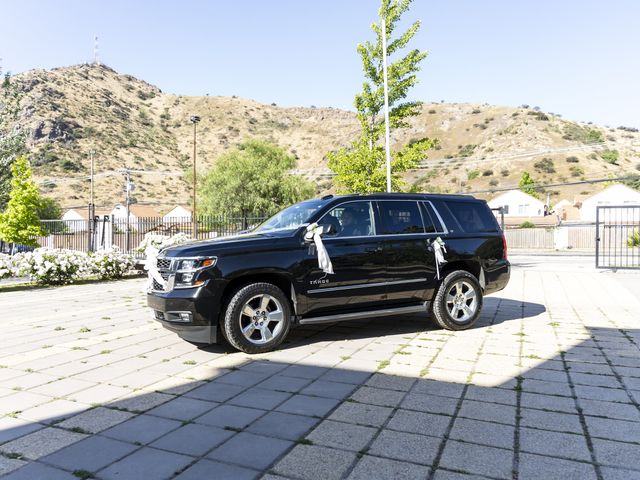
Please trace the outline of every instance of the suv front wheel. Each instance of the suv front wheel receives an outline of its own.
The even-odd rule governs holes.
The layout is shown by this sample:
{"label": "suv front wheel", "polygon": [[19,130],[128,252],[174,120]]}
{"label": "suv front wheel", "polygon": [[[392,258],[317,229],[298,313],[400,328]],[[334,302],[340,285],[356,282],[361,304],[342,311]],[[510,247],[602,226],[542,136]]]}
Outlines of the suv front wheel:
{"label": "suv front wheel", "polygon": [[431,305],[432,316],[440,327],[450,330],[463,330],[472,327],[479,316],[483,303],[482,290],[475,276],[465,270],[458,270],[447,274],[437,291]]}
{"label": "suv front wheel", "polygon": [[234,293],[227,305],[224,317],[221,322],[224,336],[234,348],[250,354],[271,351],[281,344],[289,332],[291,321],[291,310],[289,300],[277,286],[269,283],[252,283],[241,288]]}

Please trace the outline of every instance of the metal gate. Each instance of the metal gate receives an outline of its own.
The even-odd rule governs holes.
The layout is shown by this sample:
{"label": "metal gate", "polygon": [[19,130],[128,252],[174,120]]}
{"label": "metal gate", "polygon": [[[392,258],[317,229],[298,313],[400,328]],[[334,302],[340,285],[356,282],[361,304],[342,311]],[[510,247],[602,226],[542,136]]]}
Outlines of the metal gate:
{"label": "metal gate", "polygon": [[596,212],[596,268],[627,269],[640,269],[640,205],[625,205],[623,206],[598,206]]}

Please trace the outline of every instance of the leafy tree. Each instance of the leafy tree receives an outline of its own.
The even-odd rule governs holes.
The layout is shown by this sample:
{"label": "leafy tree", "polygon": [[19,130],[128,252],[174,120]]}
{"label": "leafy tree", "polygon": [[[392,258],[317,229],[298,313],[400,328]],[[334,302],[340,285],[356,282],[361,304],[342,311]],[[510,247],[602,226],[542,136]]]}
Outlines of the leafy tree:
{"label": "leafy tree", "polygon": [[[12,81],[10,74],[6,73],[4,76],[0,89],[0,212],[4,209],[8,200],[9,196],[11,176],[11,165],[18,155],[26,154],[26,133],[16,128],[15,123],[20,107],[20,102],[22,98],[22,93],[15,81]],[[0,76],[2,76],[2,72],[0,68]]]}
{"label": "leafy tree", "polygon": [[[383,62],[383,43],[381,23],[373,23],[371,27],[375,35],[375,42],[367,41],[358,45],[357,50],[361,59],[365,78],[362,91],[356,95],[354,103],[361,128],[360,138],[349,147],[328,154],[330,168],[337,174],[335,182],[339,190],[363,193],[386,190],[386,159],[383,148],[378,146],[385,130],[383,111],[384,105]],[[422,103],[417,101],[404,101],[409,91],[418,82],[417,75],[421,62],[427,57],[427,53],[414,48],[403,56],[388,64],[389,126],[391,130],[409,127],[408,119],[419,114]],[[382,0],[378,16],[386,21],[387,57],[397,57],[419,30],[421,22],[415,21],[404,33],[393,39],[394,32],[401,17],[410,7],[412,0]],[[402,172],[415,167],[419,161],[426,158],[426,152],[436,144],[435,139],[421,138],[413,141],[394,154],[395,159],[392,163],[392,186],[394,190],[404,189],[405,185],[400,176]]]}
{"label": "leafy tree", "polygon": [[40,198],[40,204],[37,209],[37,213],[38,217],[42,220],[56,220],[62,218],[62,210],[60,206],[56,200],[51,198],[45,197]]}
{"label": "leafy tree", "polygon": [[246,217],[275,214],[284,207],[313,196],[316,190],[311,183],[301,177],[288,174],[288,170],[295,167],[295,158],[276,145],[260,140],[245,140],[238,148],[219,157],[213,168],[199,178],[200,189],[199,213],[210,215],[226,215]]}
{"label": "leafy tree", "polygon": [[34,238],[43,234],[37,212],[41,204],[40,194],[32,179],[31,171],[27,158],[22,156],[17,158],[10,167],[12,175],[10,197],[5,211],[0,214],[0,239],[10,243],[15,243],[31,246],[38,246]]}
{"label": "leafy tree", "polygon": [[536,189],[534,188],[535,182],[528,172],[524,171],[520,179],[519,183],[519,187],[521,191],[530,195],[536,196]]}

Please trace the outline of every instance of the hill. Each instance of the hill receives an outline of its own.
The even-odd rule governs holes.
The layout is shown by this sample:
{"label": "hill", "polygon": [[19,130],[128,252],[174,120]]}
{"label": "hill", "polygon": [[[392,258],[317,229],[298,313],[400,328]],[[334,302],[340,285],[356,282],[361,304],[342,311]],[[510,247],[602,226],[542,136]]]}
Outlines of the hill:
{"label": "hill", "polygon": [[[297,172],[317,181],[318,193],[332,190],[325,154],[349,143],[358,135],[359,127],[354,113],[334,108],[286,108],[235,97],[195,97],[167,94],[151,84],[100,65],[79,65],[50,70],[33,70],[14,77],[24,94],[18,123],[30,132],[29,145],[34,173],[45,194],[55,198],[65,207],[87,205],[89,193],[89,150],[95,150],[96,180],[96,204],[107,205],[123,201],[123,175],[115,171],[124,167],[148,173],[134,175],[136,201],[143,203],[154,203],[162,208],[189,203],[190,189],[182,174],[191,165],[193,125],[188,121],[192,114],[203,118],[198,127],[198,169],[212,166],[217,156],[251,135],[269,139],[288,149],[298,160]],[[424,191],[456,192],[495,189],[517,185],[522,170],[528,170],[540,183],[554,183],[637,172],[640,167],[640,134],[632,129],[603,127],[570,121],[526,106],[514,107],[473,104],[430,103],[424,105],[420,116],[413,119],[410,128],[397,133],[392,140],[398,146],[425,135],[439,138],[440,144],[419,169],[409,173],[406,178]],[[602,186],[589,184],[549,189],[554,200],[589,194]]]}

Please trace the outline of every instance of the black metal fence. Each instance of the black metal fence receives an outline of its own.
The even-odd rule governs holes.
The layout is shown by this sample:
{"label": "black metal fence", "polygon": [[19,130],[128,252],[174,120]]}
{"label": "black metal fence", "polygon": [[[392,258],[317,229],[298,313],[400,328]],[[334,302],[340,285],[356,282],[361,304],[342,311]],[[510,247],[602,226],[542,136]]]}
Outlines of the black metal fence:
{"label": "black metal fence", "polygon": [[621,206],[598,206],[596,213],[596,268],[625,269],[640,269],[640,205],[625,205]]}
{"label": "black metal fence", "polygon": [[267,217],[198,216],[195,223],[188,217],[129,217],[131,218],[110,216],[96,216],[92,221],[86,220],[45,220],[41,221],[43,230],[46,234],[35,239],[41,247],[60,248],[83,251],[91,251],[116,246],[125,252],[135,254],[138,247],[148,233],[168,236],[183,233],[193,238],[202,239],[208,239],[235,234],[242,231],[251,229],[264,221]]}

